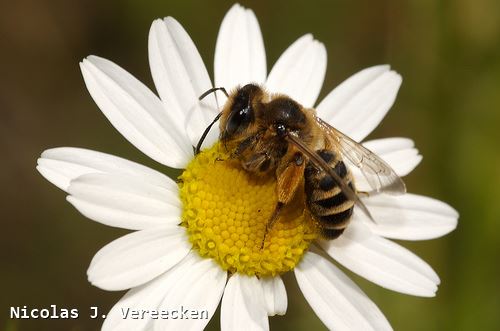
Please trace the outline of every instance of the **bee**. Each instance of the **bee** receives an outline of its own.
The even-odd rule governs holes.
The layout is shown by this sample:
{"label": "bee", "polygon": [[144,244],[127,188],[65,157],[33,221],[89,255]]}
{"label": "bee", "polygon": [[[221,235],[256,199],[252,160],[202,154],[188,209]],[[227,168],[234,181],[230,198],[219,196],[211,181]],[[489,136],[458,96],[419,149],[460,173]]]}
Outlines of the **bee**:
{"label": "bee", "polygon": [[[371,151],[319,118],[313,108],[308,109],[284,94],[270,94],[261,86],[254,84],[249,84],[237,88],[229,94],[222,88],[213,88],[204,93],[200,98],[221,89],[228,98],[221,111],[204,132],[195,150],[197,154],[213,123],[220,119],[220,134],[219,139],[230,152],[230,157],[238,160],[243,168],[250,173],[258,175],[274,174],[277,182],[277,204],[267,224],[265,234],[270,230],[285,206],[290,203],[298,190],[303,190],[307,209],[314,221],[318,224],[321,236],[326,239],[334,239],[340,236],[348,225],[356,205],[374,222],[373,218],[360,198],[362,194],[370,195],[377,193],[404,194],[406,190],[404,182],[387,163]],[[369,192],[357,192],[351,167],[359,168],[373,190]]]}

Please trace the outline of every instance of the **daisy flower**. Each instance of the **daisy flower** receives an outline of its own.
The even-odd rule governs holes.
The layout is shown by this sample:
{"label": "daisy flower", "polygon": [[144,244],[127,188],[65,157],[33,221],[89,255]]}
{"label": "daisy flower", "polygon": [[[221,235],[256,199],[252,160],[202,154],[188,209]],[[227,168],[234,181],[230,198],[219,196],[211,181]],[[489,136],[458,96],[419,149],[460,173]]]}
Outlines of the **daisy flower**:
{"label": "daisy flower", "polygon": [[[218,129],[214,127],[205,144],[204,150],[195,157],[192,151],[205,128],[221,109],[226,96],[212,94],[199,102],[198,97],[214,86],[232,89],[250,82],[261,84],[270,91],[286,94],[306,107],[314,107],[324,79],[327,59],[325,47],[308,33],[285,50],[267,75],[265,50],[257,19],[251,10],[234,5],[223,19],[216,43],[214,85],[193,42],[180,24],[171,17],[154,21],[149,34],[149,61],[158,96],[118,65],[97,56],[89,56],[80,63],[87,88],[98,106],[115,128],[139,150],[163,165],[184,170],[177,182],[159,172],[116,156],[79,148],[62,147],[44,151],[38,161],[37,170],[52,183],[69,194],[66,199],[86,217],[101,223],[134,231],[106,245],[94,257],[88,270],[88,279],[94,286],[111,291],[129,290],[107,315],[102,330],[159,330],[175,328],[199,330],[204,328],[221,301],[221,330],[269,329],[268,316],[286,314],[287,294],[281,275],[292,271],[308,303],[327,327],[339,330],[391,330],[390,324],[374,303],[339,269],[338,264],[385,288],[407,294],[428,297],[434,296],[440,280],[431,267],[411,252],[388,239],[417,240],[432,239],[446,234],[456,228],[458,213],[444,202],[413,194],[394,196],[379,195],[361,198],[377,222],[373,223],[357,209],[346,231],[337,239],[329,241],[320,240],[316,228],[304,218],[304,205],[299,203],[280,219],[266,237],[264,249],[260,248],[264,230],[276,202],[275,179],[255,178],[230,161],[218,161],[224,153],[217,143]],[[316,106],[318,116],[357,141],[362,141],[380,122],[394,102],[402,77],[385,65],[363,69],[343,82]],[[401,176],[408,175],[422,159],[412,141],[406,138],[389,138],[369,141],[363,144],[384,159]],[[205,318],[164,319],[147,315],[137,319],[123,318],[127,309],[161,311],[180,307],[207,312]],[[352,169],[358,189],[363,190],[367,183],[356,169]]]}

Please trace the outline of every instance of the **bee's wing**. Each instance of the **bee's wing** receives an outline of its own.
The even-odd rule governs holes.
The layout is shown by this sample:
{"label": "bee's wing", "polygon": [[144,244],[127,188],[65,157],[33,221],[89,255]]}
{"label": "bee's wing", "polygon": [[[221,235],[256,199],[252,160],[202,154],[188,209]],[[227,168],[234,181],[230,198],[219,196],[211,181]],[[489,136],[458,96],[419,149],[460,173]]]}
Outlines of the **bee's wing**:
{"label": "bee's wing", "polygon": [[297,148],[302,154],[306,156],[311,163],[318,169],[320,169],[330,175],[340,188],[343,194],[350,200],[354,201],[361,209],[365,213],[369,219],[375,222],[369,211],[354,190],[346,183],[344,179],[339,176],[319,155],[319,154],[312,150],[297,137],[293,134],[289,134],[286,138],[289,142]]}
{"label": "bee's wing", "polygon": [[339,149],[342,154],[343,160],[360,169],[373,191],[379,193],[383,192],[396,195],[406,193],[406,188],[403,181],[387,163],[375,154],[360,144],[339,131],[318,117],[315,118],[317,122],[326,134],[332,144]]}

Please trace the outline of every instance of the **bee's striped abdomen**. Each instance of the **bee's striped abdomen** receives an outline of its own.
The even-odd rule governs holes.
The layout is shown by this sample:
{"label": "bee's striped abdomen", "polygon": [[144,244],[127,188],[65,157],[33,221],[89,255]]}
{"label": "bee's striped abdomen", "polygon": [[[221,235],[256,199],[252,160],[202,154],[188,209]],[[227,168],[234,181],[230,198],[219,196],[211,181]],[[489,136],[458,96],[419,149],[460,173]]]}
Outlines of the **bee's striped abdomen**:
{"label": "bee's striped abdomen", "polygon": [[[312,164],[308,164],[305,171],[305,185],[306,201],[309,209],[314,219],[319,223],[321,230],[321,235],[327,239],[335,239],[344,231],[352,215],[354,205],[354,201],[348,199],[342,192],[339,186],[332,177],[322,170],[318,169]],[[339,177],[343,179],[348,186],[355,191],[351,174],[346,167],[344,163],[333,151],[325,150],[316,151]]]}

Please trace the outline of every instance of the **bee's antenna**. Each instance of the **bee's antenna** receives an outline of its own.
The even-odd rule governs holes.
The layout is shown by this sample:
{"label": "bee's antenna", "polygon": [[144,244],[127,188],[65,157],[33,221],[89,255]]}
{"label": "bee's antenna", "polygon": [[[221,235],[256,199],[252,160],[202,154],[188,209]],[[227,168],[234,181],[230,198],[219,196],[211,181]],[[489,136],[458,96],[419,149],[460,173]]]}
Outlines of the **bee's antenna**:
{"label": "bee's antenna", "polygon": [[[218,121],[222,114],[222,112],[220,112],[204,131],[198,142],[194,152],[196,156],[200,151],[202,144],[209,132],[214,123]],[[200,101],[210,94],[215,92],[219,90],[223,92],[226,96],[227,97],[229,97],[228,93],[224,87],[213,87],[215,88],[211,88],[198,97]]]}
{"label": "bee's antenna", "polygon": [[206,96],[219,90],[223,92],[226,96],[226,97],[230,97],[229,96],[225,88],[223,87],[216,87],[212,88],[203,93],[199,98],[199,100],[201,100],[205,98]]}
{"label": "bee's antenna", "polygon": [[218,121],[222,114],[222,112],[220,112],[208,126],[203,133],[199,140],[195,149],[195,155],[197,155],[200,151],[202,144],[209,132],[212,126]]}

